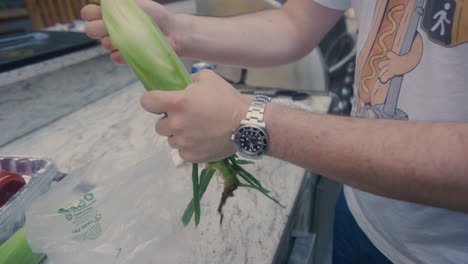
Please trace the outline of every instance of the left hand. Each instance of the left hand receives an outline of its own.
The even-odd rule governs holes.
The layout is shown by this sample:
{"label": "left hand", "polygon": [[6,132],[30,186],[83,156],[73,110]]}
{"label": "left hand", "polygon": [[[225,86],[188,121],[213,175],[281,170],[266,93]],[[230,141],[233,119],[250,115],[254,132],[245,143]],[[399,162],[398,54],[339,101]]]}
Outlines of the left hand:
{"label": "left hand", "polygon": [[[91,38],[98,39],[102,39],[102,45],[104,49],[110,52],[110,57],[113,62],[117,64],[125,65],[126,63],[121,53],[112,43],[102,17],[102,11],[101,7],[95,4],[90,4],[83,7],[80,12],[83,20],[87,21],[86,26],[86,34]],[[150,0],[136,0],[136,3],[156,22],[170,44],[176,52],[181,52],[181,47],[176,42],[180,35],[184,34],[181,29],[175,15],[162,5]]]}
{"label": "left hand", "polygon": [[235,128],[236,130],[245,116],[252,99],[241,94],[223,79],[210,70],[204,70],[192,76],[193,82],[185,90],[177,91],[153,91],[145,93],[141,98],[141,104],[144,109],[155,114],[167,113],[167,117],[161,118],[156,125],[156,132],[163,136],[167,136],[169,145],[173,148],[178,149],[181,158],[189,162],[203,162],[220,160],[233,154],[235,151],[231,136]]}

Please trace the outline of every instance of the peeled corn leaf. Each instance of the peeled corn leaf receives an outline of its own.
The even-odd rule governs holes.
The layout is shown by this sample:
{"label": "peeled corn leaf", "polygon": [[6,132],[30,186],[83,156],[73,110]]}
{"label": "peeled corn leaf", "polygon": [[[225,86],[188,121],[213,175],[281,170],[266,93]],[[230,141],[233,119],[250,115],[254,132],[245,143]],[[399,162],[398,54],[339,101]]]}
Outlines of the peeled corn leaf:
{"label": "peeled corn leaf", "polygon": [[269,192],[269,191],[263,188],[253,185],[247,184],[243,184],[242,183],[238,184],[239,187],[243,187],[255,189],[259,191],[267,197],[283,208],[285,208],[285,206],[279,202],[279,201],[268,194]]}
{"label": "peeled corn leaf", "polygon": [[40,263],[45,256],[44,254],[33,253],[26,239],[26,231],[24,227],[19,229],[16,233],[0,246],[0,264],[35,264]]}
{"label": "peeled corn leaf", "polygon": [[200,219],[200,195],[198,183],[199,182],[198,175],[198,164],[194,164],[192,168],[192,173],[193,193],[193,200],[195,216],[195,225],[198,226]]}
{"label": "peeled corn leaf", "polygon": [[246,160],[237,160],[237,164],[242,165],[256,164],[254,162]]}
{"label": "peeled corn leaf", "polygon": [[[254,177],[240,166],[239,165],[239,164],[243,164],[242,162],[245,160],[240,160],[235,158],[237,157],[230,157],[229,159],[235,171],[239,174],[244,176],[250,180],[250,181],[254,182],[256,186],[262,187],[261,183]],[[249,164],[251,163],[243,163],[245,164]],[[247,162],[249,162],[248,160]]]}
{"label": "peeled corn leaf", "polygon": [[[200,175],[199,191],[200,195],[200,200],[201,200],[216,170],[212,168],[208,167],[208,168],[203,169]],[[194,213],[194,200],[192,199],[189,204],[182,217],[182,221],[185,226],[189,223]]]}

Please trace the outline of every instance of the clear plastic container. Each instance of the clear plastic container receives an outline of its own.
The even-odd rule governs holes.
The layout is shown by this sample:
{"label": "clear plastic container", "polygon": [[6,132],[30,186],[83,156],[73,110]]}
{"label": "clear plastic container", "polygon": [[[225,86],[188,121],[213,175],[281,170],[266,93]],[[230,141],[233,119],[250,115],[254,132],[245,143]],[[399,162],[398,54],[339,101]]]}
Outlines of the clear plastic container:
{"label": "clear plastic container", "polygon": [[66,175],[59,172],[52,163],[52,162],[45,159],[28,157],[10,157],[0,156],[0,169],[21,175],[25,178],[26,184],[0,208],[0,244],[3,243],[25,224],[25,207],[32,201],[42,194],[48,191],[51,182],[60,180]]}

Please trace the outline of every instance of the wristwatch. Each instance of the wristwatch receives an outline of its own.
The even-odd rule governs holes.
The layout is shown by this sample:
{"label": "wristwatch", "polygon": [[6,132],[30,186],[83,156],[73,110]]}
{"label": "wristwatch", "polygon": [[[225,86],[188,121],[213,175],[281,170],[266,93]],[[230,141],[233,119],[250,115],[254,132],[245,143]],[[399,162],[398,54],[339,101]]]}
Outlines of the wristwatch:
{"label": "wristwatch", "polygon": [[231,136],[238,154],[244,157],[254,159],[260,159],[266,151],[268,146],[268,138],[265,121],[264,120],[264,112],[266,104],[272,100],[269,96],[257,95],[254,98],[245,118],[241,122],[239,128]]}

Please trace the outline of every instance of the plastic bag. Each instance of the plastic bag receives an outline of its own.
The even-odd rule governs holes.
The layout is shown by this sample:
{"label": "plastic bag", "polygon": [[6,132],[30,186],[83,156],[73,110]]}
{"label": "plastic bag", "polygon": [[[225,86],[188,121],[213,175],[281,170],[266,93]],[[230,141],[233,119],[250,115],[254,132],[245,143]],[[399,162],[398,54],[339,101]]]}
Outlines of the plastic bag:
{"label": "plastic bag", "polygon": [[25,224],[25,207],[49,189],[51,182],[58,181],[63,177],[63,173],[60,173],[50,161],[43,159],[20,157],[10,157],[0,156],[0,169],[10,172],[22,175],[26,180],[27,184],[20,189],[14,196],[10,198],[8,202],[0,208],[0,245],[6,241]]}
{"label": "plastic bag", "polygon": [[26,227],[28,240],[33,251],[47,254],[50,263],[172,263],[179,263],[191,246],[190,241],[196,241],[194,229],[182,227],[180,217],[186,201],[191,194],[189,189],[177,183],[189,173],[181,169],[176,169],[168,157],[160,158],[149,158],[137,164],[129,164],[124,157],[119,160],[111,160],[70,174],[46,194],[30,205],[26,213]]}

